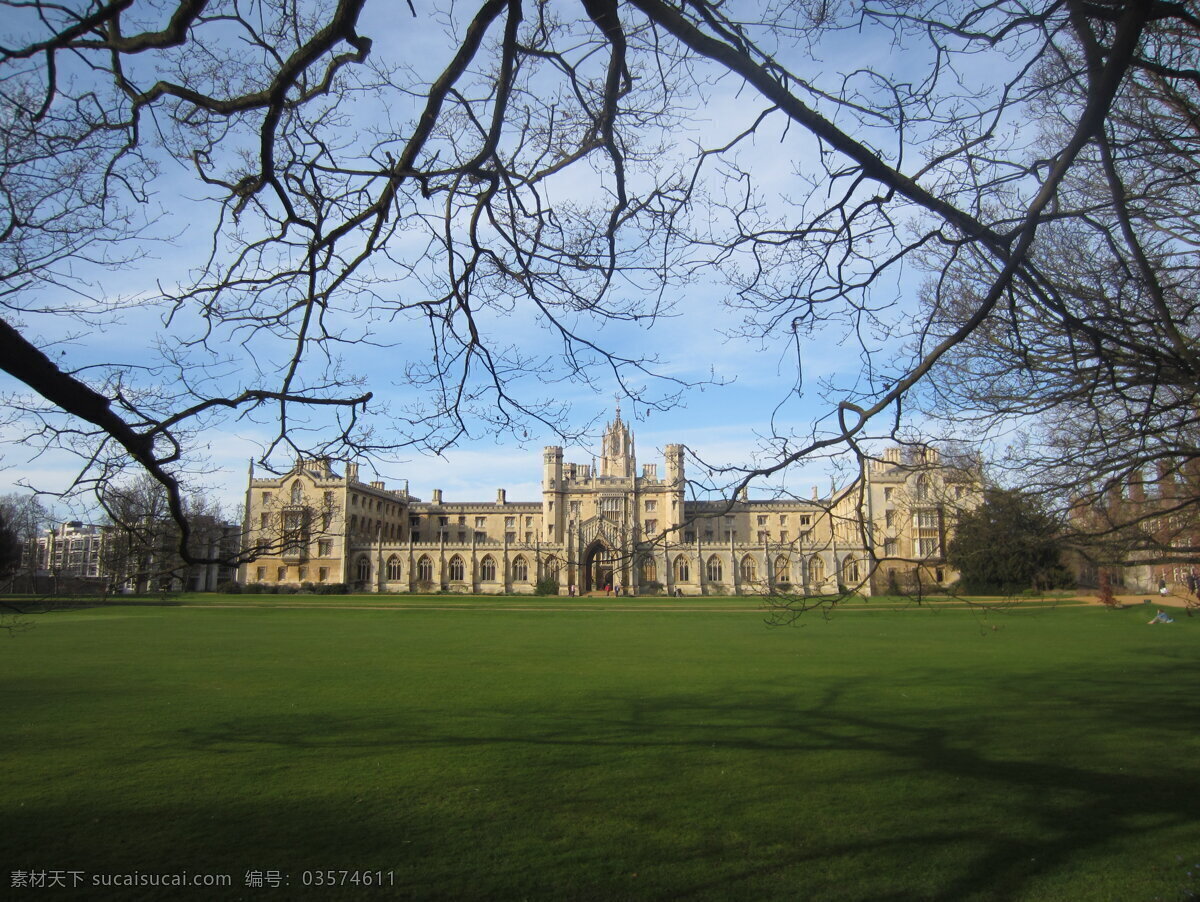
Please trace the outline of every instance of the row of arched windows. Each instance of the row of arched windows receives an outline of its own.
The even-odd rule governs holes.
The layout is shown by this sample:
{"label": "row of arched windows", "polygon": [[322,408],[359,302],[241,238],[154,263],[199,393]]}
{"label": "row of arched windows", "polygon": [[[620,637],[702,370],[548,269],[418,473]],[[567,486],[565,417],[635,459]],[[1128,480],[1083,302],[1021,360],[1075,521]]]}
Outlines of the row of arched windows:
{"label": "row of arched windows", "polygon": [[[530,577],[530,563],[524,555],[518,555],[511,562],[511,579],[516,582],[527,582]],[[434,562],[429,555],[421,555],[416,564],[417,579],[422,582],[434,582]],[[447,571],[449,581],[464,581],[466,577],[466,564],[462,556],[455,554],[448,562]],[[480,580],[486,582],[496,582],[498,572],[496,559],[491,555],[486,555],[479,563]],[[403,579],[403,569],[401,557],[392,554],[385,563],[386,578],[390,581],[397,581]],[[356,571],[358,580],[367,582],[370,578],[371,565],[369,557],[361,556],[358,560]]]}
{"label": "row of arched windows", "polygon": [[[724,566],[721,557],[714,554],[705,561],[705,577],[708,582],[717,583],[724,581]],[[742,582],[749,583],[758,581],[758,564],[752,556],[746,554],[739,563],[739,575]],[[807,582],[819,585],[825,581],[825,565],[823,559],[815,555],[808,560]],[[487,554],[479,563],[479,579],[484,582],[496,582],[498,571],[496,558]],[[529,562],[525,556],[519,555],[511,562],[511,579],[515,582],[527,582],[530,577]],[[845,582],[852,585],[861,581],[859,560],[848,556],[842,563],[842,575]],[[462,556],[455,554],[448,562],[448,580],[461,583],[466,577],[466,564]],[[433,561],[429,555],[421,555],[416,564],[417,579],[422,582],[433,582],[435,570]],[[674,581],[684,583],[691,581],[690,564],[687,557],[680,555],[673,560]],[[791,582],[791,568],[788,558],[781,556],[774,561],[774,580],[778,583]],[[390,582],[402,579],[402,562],[399,556],[391,555],[386,562],[386,577]],[[657,576],[657,565],[651,557],[642,561],[642,579],[653,582]],[[365,582],[370,579],[370,558],[363,556],[358,559],[356,571],[358,580]],[[557,572],[557,561],[550,560],[547,566],[547,572]]]}
{"label": "row of arched windows", "polygon": [[[744,555],[738,565],[738,574],[742,582],[748,583],[759,581],[758,561],[752,555]],[[816,584],[823,583],[826,578],[826,567],[822,558],[815,555],[807,560],[807,581]],[[714,554],[704,564],[705,579],[709,582],[722,582],[724,578],[724,563],[721,557]],[[776,583],[791,582],[791,563],[787,557],[781,556],[775,559],[773,576]],[[682,554],[674,559],[673,571],[676,582],[690,582],[690,560]],[[852,557],[848,557],[842,562],[843,578],[848,583],[857,583],[860,579],[859,561]],[[643,570],[643,577],[647,580],[653,580],[656,571],[651,560]]]}

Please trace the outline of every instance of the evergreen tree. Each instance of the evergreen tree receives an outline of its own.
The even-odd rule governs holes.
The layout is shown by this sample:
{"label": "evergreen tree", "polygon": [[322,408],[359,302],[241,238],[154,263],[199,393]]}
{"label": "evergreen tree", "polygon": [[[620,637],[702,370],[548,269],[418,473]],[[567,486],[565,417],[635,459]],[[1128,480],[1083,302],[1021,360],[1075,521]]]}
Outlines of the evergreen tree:
{"label": "evergreen tree", "polygon": [[18,570],[21,562],[21,543],[14,528],[2,514],[0,514],[0,576],[5,577],[10,576]]}
{"label": "evergreen tree", "polygon": [[1036,497],[1016,490],[987,489],[980,507],[961,514],[954,536],[947,549],[947,562],[960,571],[962,588],[969,593],[1011,593],[1029,589],[1049,589],[1069,586],[1073,580],[1061,561],[1060,523],[1042,507]]}

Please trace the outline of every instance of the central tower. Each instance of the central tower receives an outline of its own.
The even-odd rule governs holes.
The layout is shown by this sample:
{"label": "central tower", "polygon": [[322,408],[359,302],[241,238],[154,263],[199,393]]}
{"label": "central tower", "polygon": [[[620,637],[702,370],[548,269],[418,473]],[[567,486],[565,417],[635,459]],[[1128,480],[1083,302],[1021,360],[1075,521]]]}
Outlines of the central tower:
{"label": "central tower", "polygon": [[615,477],[630,478],[636,476],[636,464],[633,438],[629,429],[622,421],[618,404],[614,421],[608,424],[603,436],[599,475],[603,477]]}

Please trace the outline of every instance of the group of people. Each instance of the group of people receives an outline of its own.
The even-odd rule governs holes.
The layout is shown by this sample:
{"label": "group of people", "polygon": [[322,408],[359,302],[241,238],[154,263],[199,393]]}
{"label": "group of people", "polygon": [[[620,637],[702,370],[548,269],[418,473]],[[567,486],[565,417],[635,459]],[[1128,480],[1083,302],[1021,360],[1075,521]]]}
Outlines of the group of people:
{"label": "group of people", "polygon": [[[618,583],[606,584],[605,589],[606,596],[614,595],[619,597],[622,593],[622,586]],[[572,582],[569,586],[568,593],[570,597],[576,597],[578,594],[576,585]],[[673,594],[677,597],[682,597],[682,591],[679,587],[675,587]]]}
{"label": "group of people", "polygon": [[[1189,593],[1193,596],[1199,596],[1200,580],[1194,568],[1187,573],[1186,581]],[[1166,624],[1172,623],[1175,621],[1160,608],[1147,625]],[[1165,598],[1169,594],[1167,581],[1164,574],[1159,580],[1158,586],[1159,596]],[[1187,613],[1191,616],[1190,607]]]}
{"label": "group of people", "polygon": [[[622,592],[622,586],[618,583],[608,583],[604,587],[606,597],[614,595],[620,596]],[[576,597],[578,593],[576,585],[573,582],[569,587],[568,593],[570,597]]]}

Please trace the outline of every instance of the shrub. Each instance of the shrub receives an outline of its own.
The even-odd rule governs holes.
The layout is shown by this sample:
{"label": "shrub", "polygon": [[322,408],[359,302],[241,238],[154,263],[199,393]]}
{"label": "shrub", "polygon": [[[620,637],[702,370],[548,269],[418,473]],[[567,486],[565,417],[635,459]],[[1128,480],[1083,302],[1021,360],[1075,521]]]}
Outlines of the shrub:
{"label": "shrub", "polygon": [[241,594],[244,588],[237,582],[233,580],[229,580],[218,584],[216,591],[225,594]]}
{"label": "shrub", "polygon": [[541,596],[559,595],[559,585],[556,579],[550,578],[543,578],[536,583],[535,588],[535,594]]}
{"label": "shrub", "polygon": [[642,583],[640,588],[641,594],[648,595],[658,595],[662,593],[664,587],[662,583],[657,581],[652,580]]}
{"label": "shrub", "polygon": [[1099,577],[1099,600],[1105,607],[1111,610],[1116,609],[1120,607],[1113,592],[1112,581],[1107,571],[1101,571]]}

